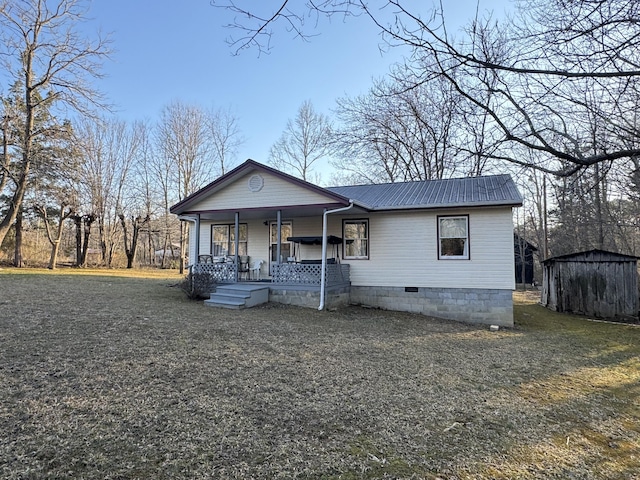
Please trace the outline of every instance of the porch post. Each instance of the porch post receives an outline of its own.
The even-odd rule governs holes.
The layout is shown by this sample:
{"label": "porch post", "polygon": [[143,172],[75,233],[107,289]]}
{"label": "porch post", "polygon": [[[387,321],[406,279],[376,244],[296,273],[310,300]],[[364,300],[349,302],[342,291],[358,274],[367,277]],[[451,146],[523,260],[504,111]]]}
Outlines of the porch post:
{"label": "porch post", "polygon": [[190,263],[193,265],[193,264],[198,263],[198,258],[200,254],[200,239],[201,215],[197,214],[195,222],[195,259],[191,259]]}
{"label": "porch post", "polygon": [[239,269],[239,257],[238,253],[239,243],[239,212],[235,212],[235,222],[234,231],[235,235],[234,242],[234,249],[235,253],[234,258],[235,267],[236,273],[235,271],[236,282],[240,281],[238,277],[239,275],[238,271]]}
{"label": "porch post", "polygon": [[277,254],[276,263],[279,265],[281,262],[281,210],[277,210],[277,241],[276,256]]}

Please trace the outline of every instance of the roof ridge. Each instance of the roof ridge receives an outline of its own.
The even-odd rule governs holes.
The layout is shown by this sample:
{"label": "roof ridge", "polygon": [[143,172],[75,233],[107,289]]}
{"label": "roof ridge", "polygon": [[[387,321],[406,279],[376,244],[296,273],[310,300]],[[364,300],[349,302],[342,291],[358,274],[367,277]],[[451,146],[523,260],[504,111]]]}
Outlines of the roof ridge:
{"label": "roof ridge", "polygon": [[456,181],[470,180],[483,178],[502,177],[510,177],[510,175],[506,173],[501,173],[499,174],[480,175],[470,176],[452,177],[448,178],[436,179],[412,180],[393,182],[371,183],[367,183],[344,185],[336,185],[324,187],[328,189],[337,188],[364,187],[371,187],[389,185],[417,184],[422,183]]}

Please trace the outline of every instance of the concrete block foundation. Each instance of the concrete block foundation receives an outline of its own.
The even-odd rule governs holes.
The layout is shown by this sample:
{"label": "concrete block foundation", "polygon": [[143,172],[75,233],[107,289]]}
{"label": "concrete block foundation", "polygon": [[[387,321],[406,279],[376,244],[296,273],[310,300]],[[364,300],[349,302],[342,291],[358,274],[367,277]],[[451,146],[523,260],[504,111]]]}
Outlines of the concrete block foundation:
{"label": "concrete block foundation", "polygon": [[390,310],[411,312],[469,323],[488,324],[509,327],[513,327],[513,308],[512,291],[504,289],[463,289],[415,287],[407,288],[403,287],[357,286],[351,286],[350,297],[350,304],[367,306]]}
{"label": "concrete block foundation", "polygon": [[[270,286],[269,301],[277,303],[313,308],[317,309],[320,303],[320,293],[319,288],[299,287],[288,285],[284,286]],[[349,286],[344,286],[328,287],[325,294],[325,309],[331,310],[342,307],[348,306],[350,301]]]}

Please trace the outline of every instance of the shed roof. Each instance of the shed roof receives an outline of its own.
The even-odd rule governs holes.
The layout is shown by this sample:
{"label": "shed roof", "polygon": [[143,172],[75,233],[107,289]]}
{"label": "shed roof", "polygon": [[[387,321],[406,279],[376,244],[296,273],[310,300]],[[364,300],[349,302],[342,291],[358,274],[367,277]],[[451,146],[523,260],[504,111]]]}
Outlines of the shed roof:
{"label": "shed roof", "polygon": [[636,262],[639,257],[603,250],[596,249],[586,251],[578,252],[552,257],[546,259],[541,263],[546,264],[554,262],[619,262],[623,261],[632,262]]}
{"label": "shed roof", "polygon": [[333,187],[326,188],[331,192],[356,201],[372,210],[414,209],[421,208],[439,208],[473,206],[508,205],[515,206],[522,205],[523,200],[517,188],[509,174],[487,176],[449,179],[349,186]]}

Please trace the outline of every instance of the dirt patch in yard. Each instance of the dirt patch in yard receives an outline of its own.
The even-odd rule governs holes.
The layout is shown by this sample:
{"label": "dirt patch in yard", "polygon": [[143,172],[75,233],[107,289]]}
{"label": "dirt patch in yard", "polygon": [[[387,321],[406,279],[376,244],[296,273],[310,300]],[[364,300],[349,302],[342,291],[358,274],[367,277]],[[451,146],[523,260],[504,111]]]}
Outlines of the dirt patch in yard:
{"label": "dirt patch in yard", "polygon": [[31,478],[143,479],[154,478],[469,478],[532,478],[623,479],[640,477],[640,327],[590,323],[579,318],[555,314],[527,300],[516,301],[516,328],[498,331],[410,314],[355,308],[329,312],[269,305],[241,311],[217,310],[186,299],[173,278],[130,278],[100,275],[13,274],[3,270],[0,279],[0,478]]}

